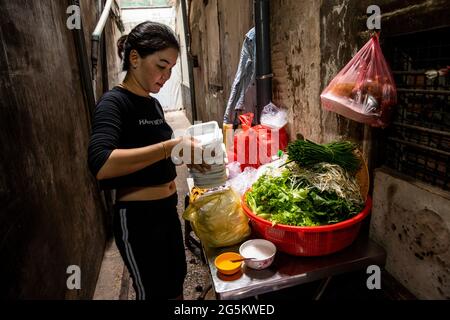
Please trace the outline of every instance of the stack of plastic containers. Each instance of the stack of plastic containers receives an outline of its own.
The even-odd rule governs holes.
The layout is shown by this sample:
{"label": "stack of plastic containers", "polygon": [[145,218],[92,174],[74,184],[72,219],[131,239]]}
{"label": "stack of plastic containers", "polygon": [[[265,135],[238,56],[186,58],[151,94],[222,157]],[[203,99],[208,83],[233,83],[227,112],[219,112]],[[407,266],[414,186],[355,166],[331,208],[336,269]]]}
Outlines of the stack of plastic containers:
{"label": "stack of plastic containers", "polygon": [[189,170],[194,182],[195,186],[202,188],[212,188],[224,185],[227,179],[226,166],[226,156],[225,147],[223,143],[223,135],[216,121],[206,123],[196,124],[187,129],[186,134],[195,138],[202,147],[204,151],[203,154],[203,161],[211,165],[211,169],[203,173],[193,168]]}

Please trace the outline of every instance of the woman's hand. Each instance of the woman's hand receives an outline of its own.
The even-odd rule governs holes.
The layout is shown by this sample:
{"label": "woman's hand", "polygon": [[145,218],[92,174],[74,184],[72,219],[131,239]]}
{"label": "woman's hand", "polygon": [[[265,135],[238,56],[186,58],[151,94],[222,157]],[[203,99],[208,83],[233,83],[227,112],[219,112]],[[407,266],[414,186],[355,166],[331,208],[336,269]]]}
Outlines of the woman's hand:
{"label": "woman's hand", "polygon": [[[176,139],[177,143],[177,151],[182,158],[183,159],[183,163],[187,165],[191,169],[193,168],[203,173],[211,169],[211,166],[205,163],[205,160],[203,155],[204,149],[201,147],[196,139],[190,136],[184,136]],[[190,151],[189,153],[185,155],[185,151]]]}

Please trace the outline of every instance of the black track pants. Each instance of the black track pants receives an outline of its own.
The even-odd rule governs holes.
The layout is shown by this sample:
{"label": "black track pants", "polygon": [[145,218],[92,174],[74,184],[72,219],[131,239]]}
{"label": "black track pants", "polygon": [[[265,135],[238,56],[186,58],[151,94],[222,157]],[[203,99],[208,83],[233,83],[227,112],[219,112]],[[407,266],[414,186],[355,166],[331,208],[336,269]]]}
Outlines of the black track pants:
{"label": "black track pants", "polygon": [[133,280],[133,285],[136,292],[137,300],[164,299],[173,299],[183,294],[183,285],[186,274],[187,267],[181,227],[177,211],[177,193],[172,196],[163,200],[147,201],[119,202],[115,205],[114,222],[114,235],[117,246]]}

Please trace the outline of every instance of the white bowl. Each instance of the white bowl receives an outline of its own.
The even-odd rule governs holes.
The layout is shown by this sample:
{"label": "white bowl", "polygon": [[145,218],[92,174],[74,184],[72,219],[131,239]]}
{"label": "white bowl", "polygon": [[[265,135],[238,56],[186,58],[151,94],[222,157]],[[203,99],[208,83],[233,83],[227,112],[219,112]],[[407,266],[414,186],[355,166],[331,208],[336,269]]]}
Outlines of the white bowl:
{"label": "white bowl", "polygon": [[258,270],[264,269],[268,267],[273,263],[275,256],[277,250],[275,245],[271,242],[267,240],[263,239],[253,239],[245,242],[241,245],[239,251],[240,255],[244,258],[257,258],[250,260],[246,260],[245,263],[250,268]]}

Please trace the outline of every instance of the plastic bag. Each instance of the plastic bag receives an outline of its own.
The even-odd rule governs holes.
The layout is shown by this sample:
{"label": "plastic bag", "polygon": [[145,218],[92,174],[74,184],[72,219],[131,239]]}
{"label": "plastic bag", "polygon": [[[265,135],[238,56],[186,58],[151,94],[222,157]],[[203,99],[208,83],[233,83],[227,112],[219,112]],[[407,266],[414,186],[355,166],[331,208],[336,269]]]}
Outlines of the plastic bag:
{"label": "plastic bag", "polygon": [[243,172],[246,167],[251,167],[258,168],[260,165],[268,163],[272,161],[272,157],[276,155],[279,150],[286,150],[288,143],[288,136],[285,128],[278,129],[272,128],[262,125],[251,127],[254,115],[253,113],[245,113],[247,114],[240,115],[239,118],[242,124],[242,131],[239,131],[235,134],[233,148],[227,150],[228,154],[228,158],[232,161],[237,161],[241,163],[241,169]]}
{"label": "plastic bag", "polygon": [[375,127],[384,127],[388,125],[392,108],[397,102],[397,92],[394,80],[380,48],[378,34],[372,37],[330,83],[321,95],[321,101],[324,109],[334,112],[361,123],[365,123]]}
{"label": "plastic bag", "polygon": [[270,103],[263,108],[261,115],[261,121],[260,119],[261,124],[266,126],[268,127],[275,128],[279,129],[284,127],[287,123],[287,114],[285,110],[281,109],[274,105],[275,104]]}
{"label": "plastic bag", "polygon": [[247,167],[243,172],[232,179],[231,179],[227,181],[227,185],[231,186],[234,191],[235,191],[241,196],[255,183],[258,177],[257,175],[258,171],[259,170],[252,167]]}
{"label": "plastic bag", "polygon": [[227,163],[226,167],[228,170],[228,179],[233,179],[238,176],[242,173],[241,166],[242,165],[238,162],[233,162],[228,164]]}
{"label": "plastic bag", "polygon": [[222,247],[234,245],[243,241],[250,235],[251,231],[249,221],[242,208],[239,196],[230,188],[220,190],[210,193],[206,193],[188,206],[183,215],[184,219],[190,221],[193,230],[197,236],[205,246],[212,247]]}

